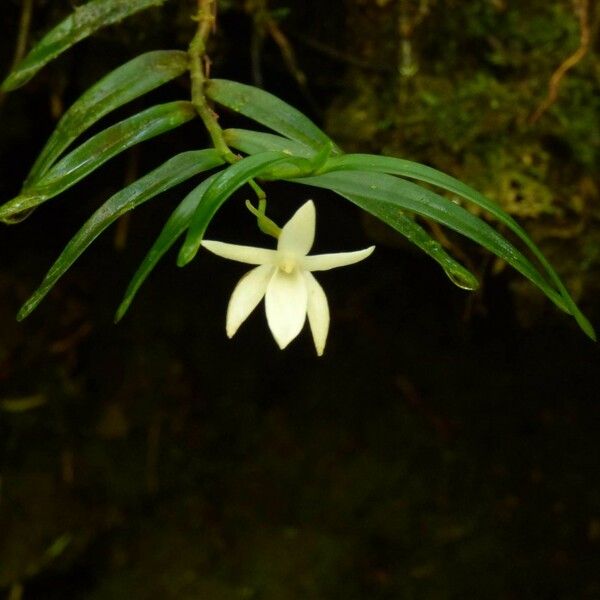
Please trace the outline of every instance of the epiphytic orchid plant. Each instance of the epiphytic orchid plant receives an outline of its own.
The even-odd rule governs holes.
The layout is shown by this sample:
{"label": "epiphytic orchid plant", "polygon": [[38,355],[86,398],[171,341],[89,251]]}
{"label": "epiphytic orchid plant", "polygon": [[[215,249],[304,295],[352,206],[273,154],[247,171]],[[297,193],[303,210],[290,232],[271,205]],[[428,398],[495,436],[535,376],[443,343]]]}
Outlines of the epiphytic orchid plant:
{"label": "epiphytic orchid plant", "polygon": [[[323,352],[329,319],[326,298],[310,273],[320,257],[306,255],[311,245],[305,242],[283,257],[282,250],[290,246],[266,215],[266,194],[258,182],[281,180],[331,190],[392,227],[438,262],[456,286],[473,291],[479,286],[476,277],[453,258],[414,219],[414,215],[437,221],[479,244],[516,269],[542,291],[559,308],[574,317],[583,331],[594,340],[595,330],[577,306],[553,268],[524,230],[495,204],[459,180],[427,166],[399,158],[365,154],[346,154],[305,115],[266,91],[230,80],[208,79],[204,68],[206,43],[215,22],[217,0],[198,0],[197,32],[187,51],[162,50],[145,53],[111,72],[84,93],[63,116],[27,176],[20,194],[0,207],[0,220],[12,224],[28,215],[36,207],[62,193],[116,155],[137,144],[171,130],[199,116],[212,139],[212,148],[182,152],[112,196],[96,211],[69,242],[40,285],[18,313],[18,319],[26,318],[85,249],[113,222],[132,209],[184,181],[212,171],[174,210],[130,283],[116,314],[117,322],[124,316],[139,288],[166,251],[185,235],[177,263],[182,266],[192,261],[201,246],[206,229],[223,203],[240,187],[250,185],[257,197],[258,208],[249,205],[261,229],[281,239],[267,261],[258,261],[258,249],[246,250],[245,261],[258,265],[253,281],[232,297],[227,325],[230,336],[266,294],[267,313],[285,286],[279,279],[294,273],[297,290],[283,294],[282,314],[271,308],[269,324],[280,346],[284,346],[300,331],[307,313],[318,353]],[[44,65],[93,32],[147,8],[163,4],[167,0],[90,0],[48,33],[13,70],[1,86],[4,91],[16,90],[33,77]],[[153,106],[103,130],[73,149],[69,149],[82,134],[108,113],[188,72],[191,82],[191,98]],[[269,130],[222,129],[210,103],[241,114]],[[481,219],[467,210],[462,204],[475,204],[513,233],[530,257]],[[205,241],[206,248],[229,258],[235,258],[234,245]],[[431,188],[448,193],[451,197],[442,196]]]}

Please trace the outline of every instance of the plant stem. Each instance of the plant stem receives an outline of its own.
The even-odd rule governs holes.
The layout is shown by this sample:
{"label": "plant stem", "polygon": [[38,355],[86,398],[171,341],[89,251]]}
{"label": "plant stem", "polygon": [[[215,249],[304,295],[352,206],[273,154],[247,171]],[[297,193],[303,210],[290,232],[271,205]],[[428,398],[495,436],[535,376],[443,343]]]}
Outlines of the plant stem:
{"label": "plant stem", "polygon": [[[209,105],[204,90],[206,81],[205,64],[207,62],[206,51],[207,40],[214,29],[216,20],[216,6],[217,0],[198,0],[198,12],[196,18],[198,25],[197,31],[189,46],[190,66],[192,89],[192,103],[203,122],[211,138],[214,147],[227,162],[233,164],[241,158],[231,151],[224,138],[222,129],[218,123],[217,116]],[[249,182],[259,200],[264,200],[266,194],[255,181],[251,180]]]}
{"label": "plant stem", "polygon": [[197,16],[198,26],[197,32],[189,46],[191,80],[192,84],[192,101],[210,136],[214,146],[224,159],[231,163],[235,162],[237,158],[227,145],[223,136],[223,131],[219,125],[215,114],[208,104],[204,91],[206,79],[203,63],[206,57],[206,43],[215,23],[216,0],[198,0],[198,12]]}

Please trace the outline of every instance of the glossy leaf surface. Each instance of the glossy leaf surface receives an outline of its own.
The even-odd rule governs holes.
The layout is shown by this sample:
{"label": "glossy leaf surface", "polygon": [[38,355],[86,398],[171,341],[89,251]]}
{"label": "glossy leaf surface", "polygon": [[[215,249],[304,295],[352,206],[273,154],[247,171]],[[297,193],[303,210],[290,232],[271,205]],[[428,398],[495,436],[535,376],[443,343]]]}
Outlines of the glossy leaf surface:
{"label": "glossy leaf surface", "polygon": [[[479,282],[475,276],[446,252],[444,248],[435,240],[417,223],[410,216],[398,209],[391,210],[383,204],[380,208],[382,214],[377,215],[397,231],[439,263],[453,283],[464,289],[473,290],[478,288]],[[316,151],[300,143],[277,135],[242,129],[229,129],[224,132],[228,145],[247,154],[253,154],[266,151],[279,151],[283,153],[310,159],[314,157]]]}
{"label": "glossy leaf surface", "polygon": [[358,170],[392,174],[428,183],[455,194],[477,205],[487,211],[507,227],[522,240],[543,267],[549,279],[563,298],[570,312],[575,318],[582,329],[590,338],[595,339],[595,333],[591,324],[575,303],[557,273],[538,247],[519,224],[499,206],[472,188],[457,179],[435,169],[412,161],[391,157],[363,154],[348,154],[329,159],[322,171]]}
{"label": "glossy leaf surface", "polygon": [[214,149],[186,152],[176,156],[114,195],[97,210],[71,240],[48,272],[41,285],[19,311],[17,319],[22,320],[31,313],[60,278],[94,240],[113,222],[122,215],[159,194],[196,175],[220,165],[223,161]]}
{"label": "glossy leaf surface", "polygon": [[369,212],[390,226],[423,251],[440,265],[450,280],[459,288],[471,291],[478,289],[479,283],[477,277],[450,255],[446,251],[440,243],[434,239],[412,218],[402,210],[387,203],[377,203],[355,195],[342,194],[349,200],[360,207],[370,206]]}
{"label": "glossy leaf surface", "polygon": [[185,232],[199,203],[202,199],[206,191],[219,174],[214,174],[205,180],[187,195],[172,213],[165,225],[130,282],[115,316],[115,322],[120,321],[127,311],[139,289],[163,256]]}
{"label": "glossy leaf surface", "polygon": [[206,87],[206,93],[214,101],[263,125],[284,136],[318,150],[325,144],[333,144],[333,154],[341,152],[326,134],[301,112],[273,95],[261,89],[229,80],[214,79],[209,81]]}
{"label": "glossy leaf surface", "polygon": [[247,157],[225,169],[214,181],[206,192],[202,201],[198,206],[194,214],[185,240],[178,257],[178,265],[183,266],[190,262],[196,254],[199,248],[206,229],[212,218],[223,203],[238,189],[250,180],[258,176],[264,171],[278,165],[287,164],[293,159],[278,152],[266,152]]}
{"label": "glossy leaf surface", "polygon": [[37,159],[24,186],[30,185],[44,175],[56,160],[73,141],[104,116],[114,110],[177,77],[188,69],[188,54],[182,51],[153,51],[137,57],[108,74],[81,96],[65,113]]}
{"label": "glossy leaf surface", "polygon": [[224,131],[224,139],[229,146],[249,155],[270,151],[282,152],[283,154],[310,159],[315,156],[316,150],[308,145],[278,135],[250,130],[231,128]]}
{"label": "glossy leaf surface", "polygon": [[179,126],[194,117],[196,113],[191,103],[183,101],[178,101],[152,107],[109,128],[93,137],[67,155],[52,168],[48,173],[32,186],[23,190],[19,196],[0,207],[0,220],[5,220],[15,214],[39,205],[63,192],[88,175],[114,156],[135,145]]}
{"label": "glossy leaf surface", "polygon": [[476,242],[507,262],[536,285],[561,309],[570,312],[561,295],[552,288],[529,261],[508,241],[486,223],[461,207],[426,189],[404,180],[388,175],[357,171],[334,171],[325,174],[291,181],[328,189],[343,195],[368,212],[386,220],[384,206],[390,211],[399,210],[408,210],[432,219],[452,229]]}
{"label": "glossy leaf surface", "polygon": [[45,65],[75,44],[101,28],[119,21],[135,13],[150,7],[163,4],[166,0],[92,0],[74,9],[75,11],[45,35],[9,75],[2,84],[2,90],[7,91],[15,90],[26,83]]}
{"label": "glossy leaf surface", "polygon": [[[433,168],[411,161],[390,157],[351,154],[331,157],[318,172],[359,170],[393,174],[425,182],[441,188],[476,204],[494,216],[513,231],[527,246],[545,269],[549,280],[538,272],[537,277],[541,282],[543,289],[551,289],[548,295],[553,296],[552,287],[563,299],[557,303],[565,310],[573,315],[582,329],[590,338],[595,339],[595,333],[593,327],[574,302],[560,279],[541,251],[515,220],[497,205],[475,190],[460,181]],[[241,129],[227,130],[231,146],[246,153],[277,150],[310,158],[306,145],[275,135]],[[373,204],[370,212],[379,211],[379,216],[437,260],[428,250],[438,253],[436,246],[437,242],[423,238],[417,230],[411,232],[412,227],[408,215],[399,218],[397,211]],[[474,276],[447,255],[438,255],[438,261],[452,280],[458,285],[467,289],[475,283]]]}

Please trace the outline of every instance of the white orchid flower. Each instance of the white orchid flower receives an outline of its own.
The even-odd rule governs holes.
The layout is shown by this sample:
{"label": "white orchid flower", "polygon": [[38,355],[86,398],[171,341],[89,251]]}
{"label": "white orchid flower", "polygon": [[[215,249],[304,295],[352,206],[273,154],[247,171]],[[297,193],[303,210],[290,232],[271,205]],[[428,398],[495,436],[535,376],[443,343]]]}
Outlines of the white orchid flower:
{"label": "white orchid flower", "polygon": [[258,266],[243,276],[233,291],[228,307],[226,321],[226,332],[230,339],[264,297],[268,325],[279,347],[283,349],[300,333],[306,320],[307,314],[318,356],[323,355],[330,322],[329,308],[325,293],[311,272],[350,265],[366,259],[374,250],[374,246],[358,251],[316,255],[308,256],[314,240],[316,216],[314,203],[310,200],[297,210],[281,231],[276,250],[245,246],[203,239],[202,245],[211,252],[224,258]]}

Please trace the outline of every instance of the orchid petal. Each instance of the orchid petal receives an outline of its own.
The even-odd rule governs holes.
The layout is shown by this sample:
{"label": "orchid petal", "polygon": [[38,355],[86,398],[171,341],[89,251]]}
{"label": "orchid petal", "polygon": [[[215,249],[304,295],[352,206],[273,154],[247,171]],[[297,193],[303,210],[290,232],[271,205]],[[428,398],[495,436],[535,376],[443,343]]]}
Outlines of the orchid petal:
{"label": "orchid petal", "polygon": [[360,262],[370,256],[376,247],[372,246],[366,249],[357,251],[306,256],[302,258],[299,265],[302,270],[307,271],[321,271],[339,267],[346,266]]}
{"label": "orchid petal", "polygon": [[284,349],[301,331],[306,319],[308,295],[306,282],[302,273],[297,269],[288,274],[277,268],[269,283],[266,292],[265,305],[268,324],[275,339],[280,349]]}
{"label": "orchid petal", "polygon": [[329,328],[330,320],[329,308],[327,298],[323,289],[313,275],[309,272],[305,272],[304,275],[307,285],[308,295],[307,310],[308,318],[314,342],[318,356],[323,355]]}
{"label": "orchid petal", "polygon": [[358,251],[307,256],[314,242],[316,218],[314,202],[309,200],[297,210],[281,231],[278,242],[277,250],[272,250],[203,239],[202,245],[212,252],[224,258],[257,265],[239,281],[231,297],[227,311],[226,326],[227,335],[231,338],[264,297],[268,325],[280,349],[286,348],[299,334],[308,318],[317,354],[323,356],[330,324],[329,305],[324,291],[311,272],[325,270],[353,264],[366,259],[374,251],[374,246]]}
{"label": "orchid petal", "polygon": [[300,257],[307,255],[313,244],[315,235],[316,215],[315,207],[313,201],[309,200],[297,210],[290,220],[284,225],[279,238],[277,251],[284,254],[289,254]]}
{"label": "orchid petal", "polygon": [[264,264],[275,264],[277,255],[277,251],[273,250],[248,246],[233,244],[210,240],[203,240],[202,244],[207,250],[219,256],[227,259],[249,264],[259,265]]}
{"label": "orchid petal", "polygon": [[234,290],[228,305],[226,321],[226,331],[229,338],[233,337],[240,326],[246,319],[260,302],[266,293],[267,287],[272,277],[275,268],[271,265],[260,265],[250,271],[239,281]]}

